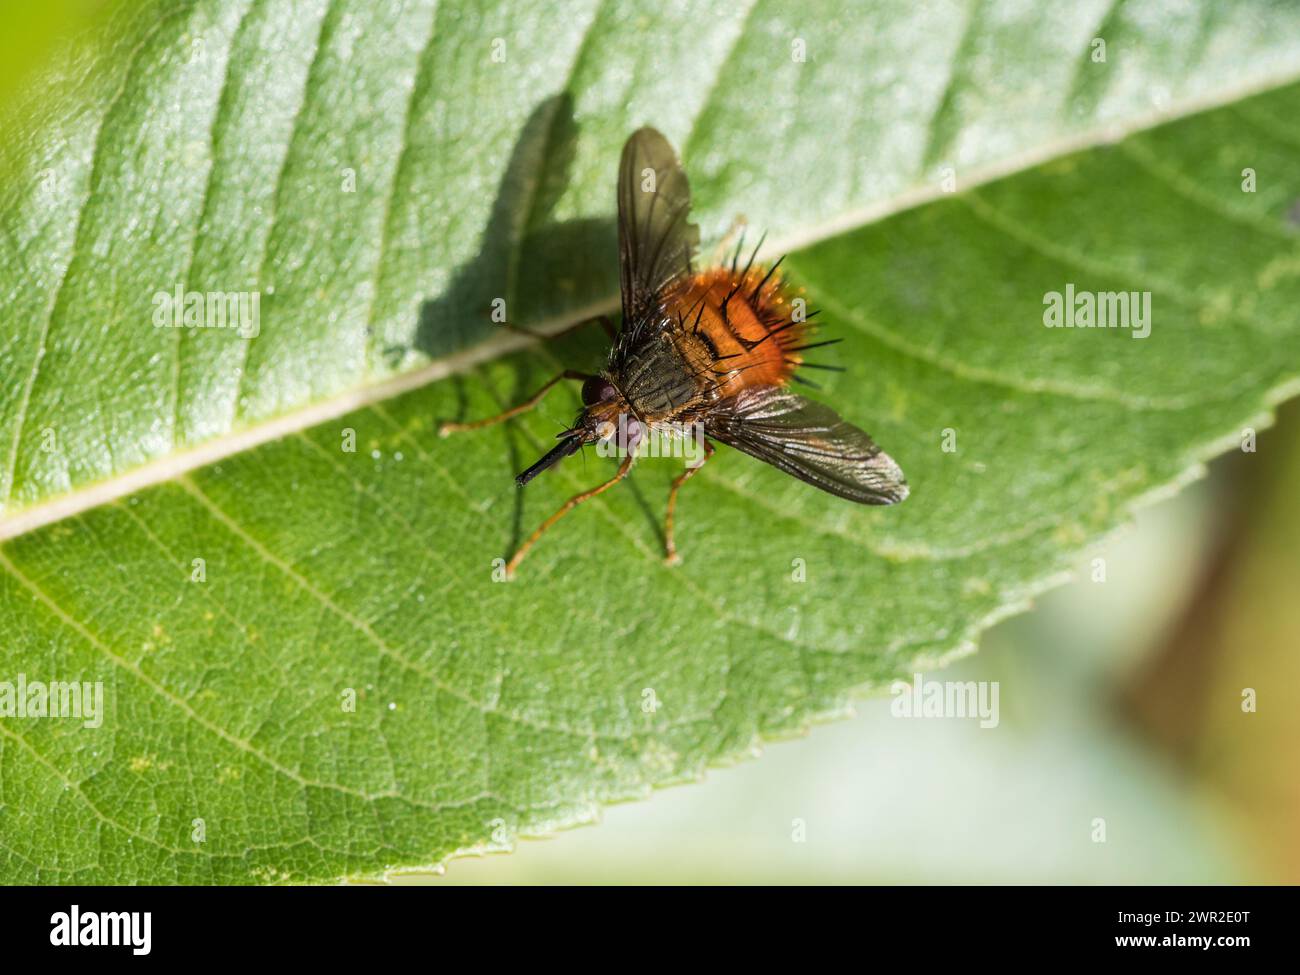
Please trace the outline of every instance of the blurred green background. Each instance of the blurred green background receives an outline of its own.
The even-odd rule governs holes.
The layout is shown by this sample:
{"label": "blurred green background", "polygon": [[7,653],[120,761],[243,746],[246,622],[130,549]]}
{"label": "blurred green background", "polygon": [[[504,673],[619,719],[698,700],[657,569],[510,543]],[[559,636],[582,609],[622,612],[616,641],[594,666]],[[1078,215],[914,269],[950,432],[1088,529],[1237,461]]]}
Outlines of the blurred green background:
{"label": "blurred green background", "polygon": [[0,30],[0,104],[19,92],[30,75],[44,64],[57,57],[60,46],[72,38],[100,27],[119,10],[130,9],[133,0],[43,0],[39,3],[23,2],[6,2],[3,6],[3,26]]}
{"label": "blurred green background", "polygon": [[[703,783],[659,791],[646,801],[607,808],[600,825],[521,842],[514,854],[454,859],[442,875],[409,875],[398,882],[443,884],[775,882],[1006,883],[1300,883],[1300,663],[1300,400],[1282,407],[1275,427],[1260,432],[1256,453],[1233,452],[1214,461],[1207,476],[1143,510],[1131,525],[1080,559],[1075,580],[1041,597],[1031,612],[1006,620],[987,633],[978,652],[933,675],[936,679],[1000,681],[1001,723],[985,730],[974,720],[893,718],[887,696],[864,699],[851,719],[816,728],[805,738],[770,745],[759,760],[711,772]],[[1242,689],[1255,688],[1259,710],[1242,712]],[[1092,582],[1093,558],[1106,559],[1106,582]],[[1093,841],[1096,818],[1106,820],[1105,842]],[[804,821],[804,842],[794,841],[796,819]]]}

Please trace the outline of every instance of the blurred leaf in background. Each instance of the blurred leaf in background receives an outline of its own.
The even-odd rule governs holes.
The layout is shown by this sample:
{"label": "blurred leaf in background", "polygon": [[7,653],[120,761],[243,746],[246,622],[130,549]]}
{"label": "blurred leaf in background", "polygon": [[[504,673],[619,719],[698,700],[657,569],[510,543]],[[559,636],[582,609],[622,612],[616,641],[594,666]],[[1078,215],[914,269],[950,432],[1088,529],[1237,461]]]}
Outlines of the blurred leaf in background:
{"label": "blurred leaf in background", "polygon": [[1300,641],[1300,504],[1300,405],[1293,401],[1280,411],[1278,428],[1259,437],[1256,454],[1234,454],[1224,459],[1225,475],[1216,481],[1214,546],[1200,571],[1181,620],[1158,649],[1134,674],[1125,700],[1135,719],[1161,745],[1176,757],[1182,773],[1206,785],[1247,822],[1266,877],[1270,882],[1300,883]]}

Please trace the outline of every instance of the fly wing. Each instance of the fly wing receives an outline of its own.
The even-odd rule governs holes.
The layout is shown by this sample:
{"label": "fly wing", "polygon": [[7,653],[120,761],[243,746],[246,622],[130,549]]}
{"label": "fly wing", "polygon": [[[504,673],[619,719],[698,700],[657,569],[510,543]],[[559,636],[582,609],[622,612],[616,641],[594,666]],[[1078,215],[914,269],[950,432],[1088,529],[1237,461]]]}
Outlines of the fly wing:
{"label": "fly wing", "polygon": [[690,193],[687,177],[670,143],[655,129],[647,127],[634,132],[625,145],[620,164],[618,190],[620,268],[624,327],[642,318],[653,309],[660,291],[678,276],[691,273],[693,257],[699,241],[698,226],[688,222]]}
{"label": "fly wing", "polygon": [[902,470],[866,433],[840,418],[833,410],[775,386],[745,390],[729,403],[722,404],[704,420],[708,435],[836,496],[863,504],[886,505],[903,501],[909,494]]}

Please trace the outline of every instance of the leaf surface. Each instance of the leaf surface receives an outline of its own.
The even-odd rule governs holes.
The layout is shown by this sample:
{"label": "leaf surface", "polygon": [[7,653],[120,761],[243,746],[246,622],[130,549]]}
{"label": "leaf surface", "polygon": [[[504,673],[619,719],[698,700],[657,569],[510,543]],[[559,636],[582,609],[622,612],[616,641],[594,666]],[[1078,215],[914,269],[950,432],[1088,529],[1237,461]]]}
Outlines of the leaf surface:
{"label": "leaf surface", "polygon": [[[155,4],[65,61],[42,104],[11,107],[0,239],[0,440],[8,541],[0,549],[0,679],[104,681],[106,717],[94,731],[73,720],[0,719],[0,875],[10,882],[252,882],[375,876],[594,818],[600,803],[640,796],[845,709],[852,692],[940,662],[1046,584],[1140,500],[1179,481],[1296,387],[1297,279],[1297,14],[1280,6],[1075,5],[1046,15],[1017,4],[712,8],[576,4],[564,11],[454,4],[267,3]],[[567,518],[505,585],[492,566],[565,497],[604,478],[607,460],[573,458],[520,493],[512,482],[577,408],[576,390],[555,391],[535,416],[480,434],[437,439],[439,419],[482,416],[520,399],[564,366],[592,367],[602,354],[597,330],[500,358],[489,305],[502,296],[516,321],[555,325],[614,302],[613,171],[623,137],[648,121],[682,147],[706,237],[718,238],[737,212],[794,248],[785,265],[843,342],[823,398],[871,433],[905,468],[913,497],[887,511],[848,506],[733,452],[722,452],[682,493],[678,569],[660,565],[662,503],[680,461],[642,462],[632,481]],[[153,295],[176,288],[261,293],[259,336],[153,327]],[[1045,294],[1077,290],[1151,292],[1151,331],[1043,328]],[[475,370],[402,391],[476,357]],[[114,489],[142,470],[151,484],[134,494]],[[1151,128],[1169,118],[1222,102],[1234,104]],[[1090,60],[1095,36],[1107,39],[1107,62]]]}

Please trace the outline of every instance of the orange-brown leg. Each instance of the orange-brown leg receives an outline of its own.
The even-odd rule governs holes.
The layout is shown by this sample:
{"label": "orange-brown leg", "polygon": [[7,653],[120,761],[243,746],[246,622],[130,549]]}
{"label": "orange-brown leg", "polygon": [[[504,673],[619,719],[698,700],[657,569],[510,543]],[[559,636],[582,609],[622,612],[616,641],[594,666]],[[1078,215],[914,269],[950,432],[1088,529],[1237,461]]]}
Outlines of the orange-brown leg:
{"label": "orange-brown leg", "polygon": [[615,475],[603,484],[576,495],[565,502],[560,508],[541,524],[513,555],[506,567],[507,578],[512,578],[518,566],[530,549],[545,532],[576,506],[604,492],[626,477],[630,470],[636,454],[630,453],[622,461]]}
{"label": "orange-brown leg", "polygon": [[711,442],[704,440],[704,457],[697,466],[689,467],[672,482],[668,502],[665,526],[665,562],[669,565],[679,564],[681,560],[677,553],[674,538],[674,518],[677,496],[678,492],[682,485],[702,467],[714,453],[714,448]]}
{"label": "orange-brown leg", "polygon": [[451,433],[477,429],[493,425],[533,409],[549,390],[553,386],[564,379],[583,380],[590,378],[589,374],[573,370],[566,370],[547,382],[531,396],[521,403],[497,415],[476,421],[463,423],[457,422],[444,422],[438,429],[439,436],[445,437]]}

